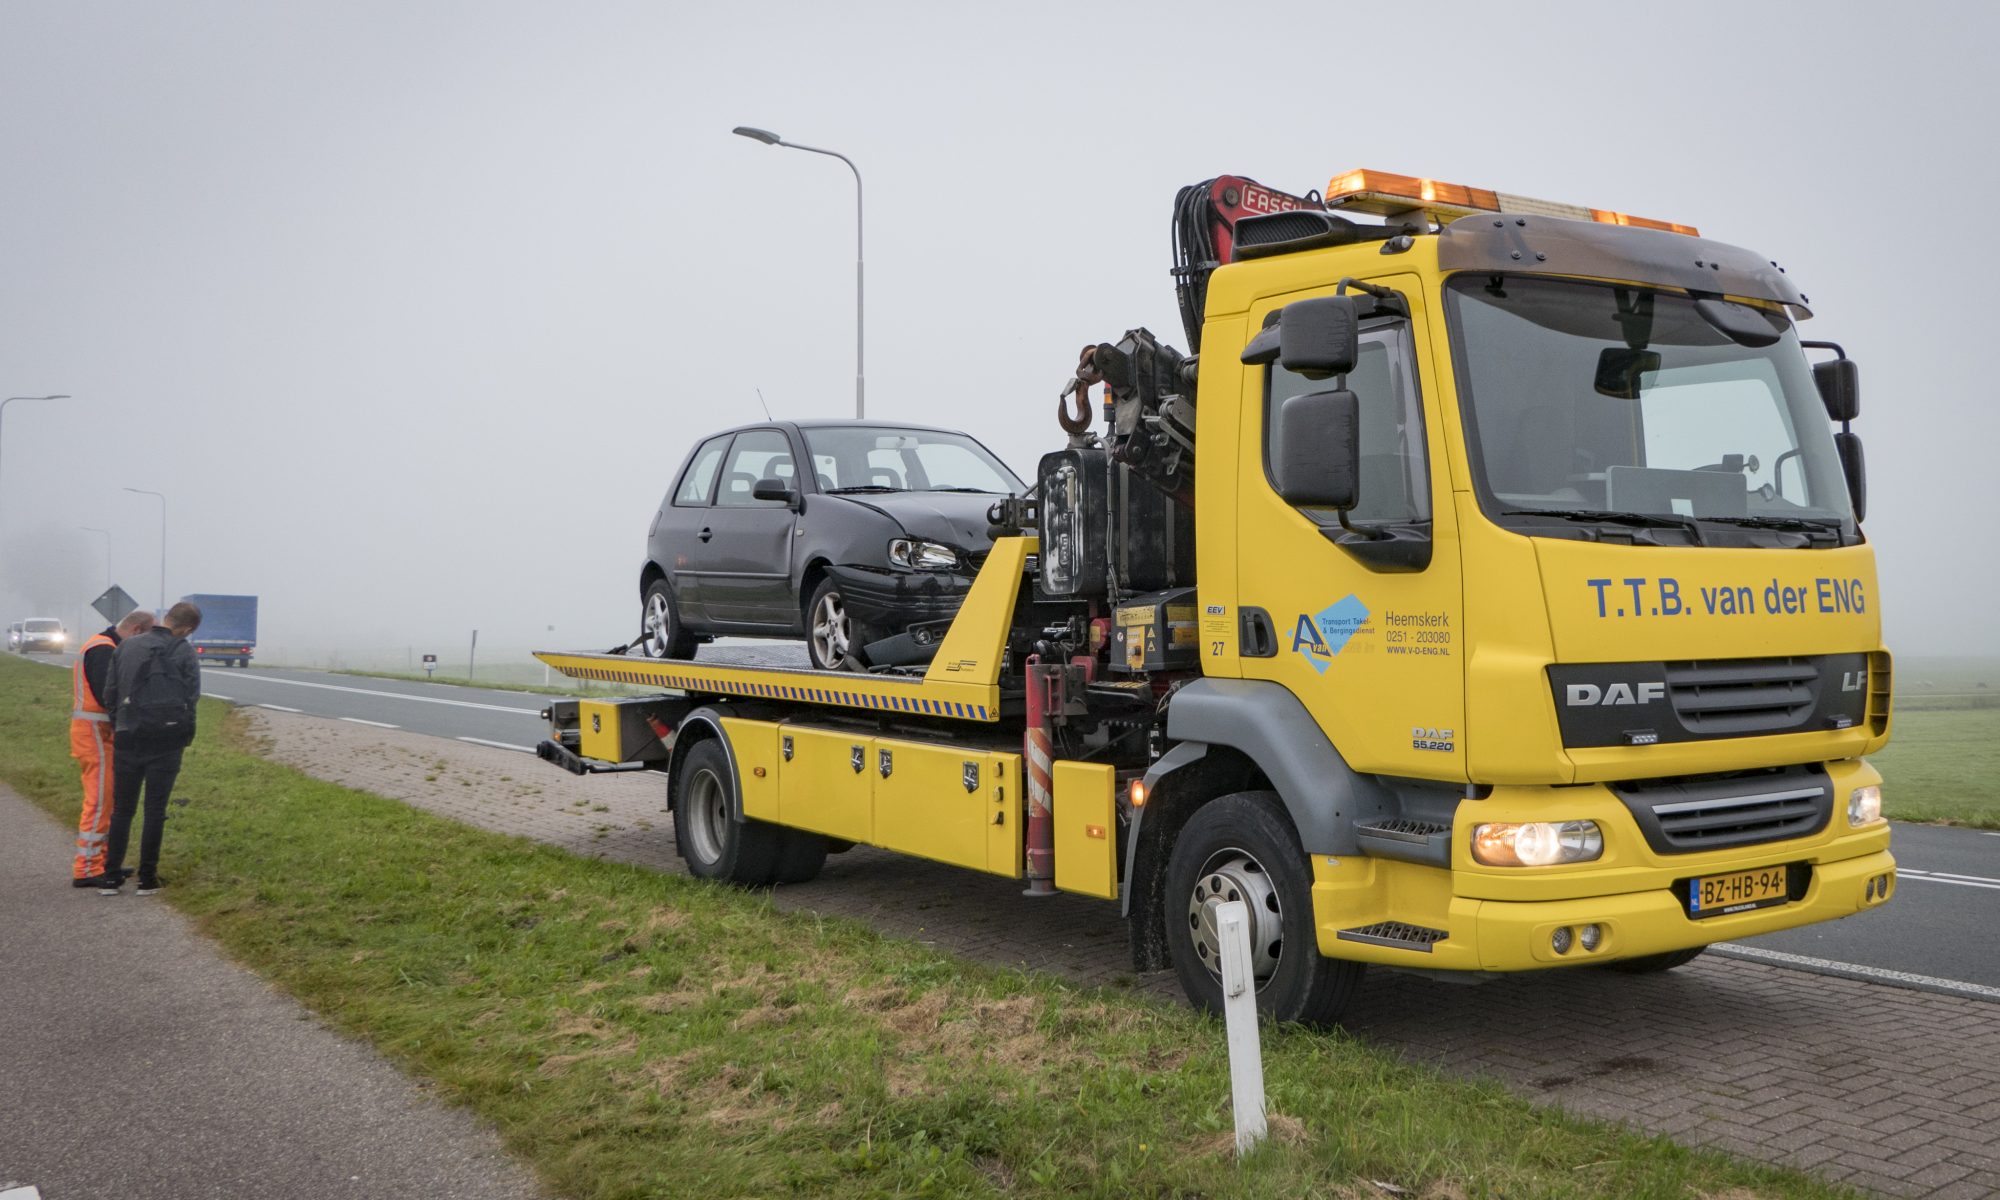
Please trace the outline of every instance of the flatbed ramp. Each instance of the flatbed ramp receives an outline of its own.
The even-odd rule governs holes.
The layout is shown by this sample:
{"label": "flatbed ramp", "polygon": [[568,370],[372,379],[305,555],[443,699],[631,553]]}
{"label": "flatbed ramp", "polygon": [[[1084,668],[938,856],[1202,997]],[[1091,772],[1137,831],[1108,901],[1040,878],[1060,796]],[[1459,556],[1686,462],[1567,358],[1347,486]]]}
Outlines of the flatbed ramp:
{"label": "flatbed ramp", "polygon": [[999,678],[1001,662],[1028,555],[1037,549],[1034,537],[998,538],[937,653],[921,676],[810,670],[595,653],[537,652],[534,657],[571,678],[652,687],[702,696],[734,696],[923,715],[991,723],[1001,720]]}

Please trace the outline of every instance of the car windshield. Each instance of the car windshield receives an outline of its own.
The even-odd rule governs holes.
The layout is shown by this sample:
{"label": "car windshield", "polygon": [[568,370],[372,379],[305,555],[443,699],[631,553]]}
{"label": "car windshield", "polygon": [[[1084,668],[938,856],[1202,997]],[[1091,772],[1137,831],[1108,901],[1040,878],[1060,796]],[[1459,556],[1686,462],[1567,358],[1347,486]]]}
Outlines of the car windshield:
{"label": "car windshield", "polygon": [[1701,314],[1692,298],[1663,291],[1526,277],[1460,277],[1448,285],[1459,375],[1482,503],[1492,517],[1548,513],[1569,522],[1654,516],[1660,524],[1700,522],[1851,530],[1852,510],[1823,405],[1794,332],[1783,319],[1732,306],[1741,317],[1771,323],[1771,345],[1741,346]]}
{"label": "car windshield", "polygon": [[821,491],[945,491],[1008,494],[1024,491],[1024,485],[1005,465],[971,437],[958,433],[889,427],[839,426],[803,430]]}
{"label": "car windshield", "polygon": [[56,632],[61,629],[60,622],[52,619],[32,620],[25,622],[25,629],[29,632],[41,633]]}

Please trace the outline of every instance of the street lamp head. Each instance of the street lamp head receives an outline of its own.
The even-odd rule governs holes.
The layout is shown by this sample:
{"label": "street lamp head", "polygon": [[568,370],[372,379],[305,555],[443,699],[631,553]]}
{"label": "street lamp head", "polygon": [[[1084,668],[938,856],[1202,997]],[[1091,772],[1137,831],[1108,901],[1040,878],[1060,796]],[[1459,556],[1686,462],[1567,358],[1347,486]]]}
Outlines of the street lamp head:
{"label": "street lamp head", "polygon": [[779,145],[782,140],[780,136],[770,131],[748,126],[740,126],[731,130],[734,134],[752,139],[768,145]]}

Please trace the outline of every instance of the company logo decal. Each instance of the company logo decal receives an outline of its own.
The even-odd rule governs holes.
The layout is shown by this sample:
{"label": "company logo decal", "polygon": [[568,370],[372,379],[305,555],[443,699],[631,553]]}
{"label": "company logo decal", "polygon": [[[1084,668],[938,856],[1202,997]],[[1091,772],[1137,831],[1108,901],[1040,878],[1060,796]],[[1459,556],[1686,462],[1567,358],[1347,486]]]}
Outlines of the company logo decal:
{"label": "company logo decal", "polygon": [[1322,675],[1356,634],[1362,632],[1371,615],[1369,609],[1355,595],[1351,594],[1315,614],[1300,614],[1296,620],[1291,650],[1301,655]]}

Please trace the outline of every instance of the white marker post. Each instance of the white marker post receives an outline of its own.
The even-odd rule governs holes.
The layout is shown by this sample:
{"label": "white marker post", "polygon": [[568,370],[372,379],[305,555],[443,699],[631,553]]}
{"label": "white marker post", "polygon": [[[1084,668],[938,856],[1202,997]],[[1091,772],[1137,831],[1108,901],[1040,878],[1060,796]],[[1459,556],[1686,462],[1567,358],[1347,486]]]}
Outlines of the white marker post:
{"label": "white marker post", "polygon": [[1216,910],[1216,925],[1220,946],[1225,1018],[1231,1077],[1237,1154],[1240,1159],[1267,1137],[1261,1054],[1246,907],[1240,900],[1220,904]]}

